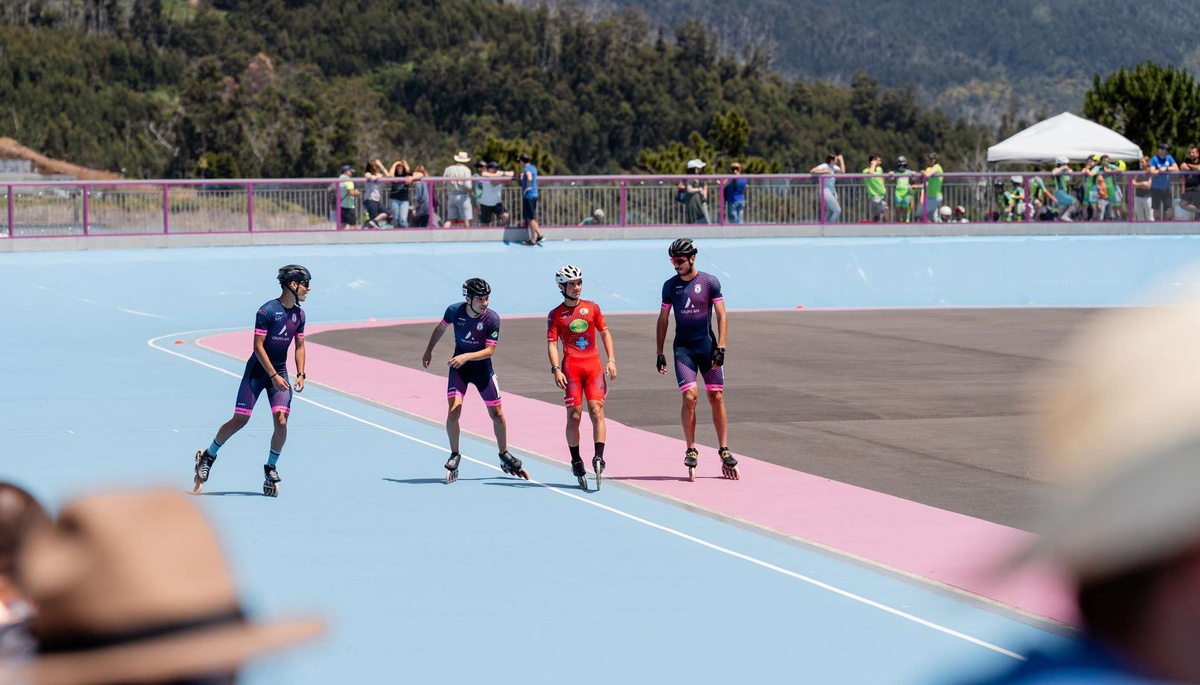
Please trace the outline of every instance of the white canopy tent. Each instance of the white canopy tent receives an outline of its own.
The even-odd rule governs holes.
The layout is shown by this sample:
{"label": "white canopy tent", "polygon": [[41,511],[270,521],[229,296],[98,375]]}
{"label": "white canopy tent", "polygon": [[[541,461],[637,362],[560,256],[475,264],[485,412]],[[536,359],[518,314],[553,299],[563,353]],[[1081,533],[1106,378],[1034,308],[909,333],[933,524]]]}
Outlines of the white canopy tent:
{"label": "white canopy tent", "polygon": [[1107,155],[1114,160],[1138,161],[1142,154],[1138,146],[1114,131],[1101,125],[1070,113],[1064,113],[1038,123],[989,148],[987,156],[988,164],[1053,162],[1057,156],[1065,156],[1076,162],[1092,155]]}

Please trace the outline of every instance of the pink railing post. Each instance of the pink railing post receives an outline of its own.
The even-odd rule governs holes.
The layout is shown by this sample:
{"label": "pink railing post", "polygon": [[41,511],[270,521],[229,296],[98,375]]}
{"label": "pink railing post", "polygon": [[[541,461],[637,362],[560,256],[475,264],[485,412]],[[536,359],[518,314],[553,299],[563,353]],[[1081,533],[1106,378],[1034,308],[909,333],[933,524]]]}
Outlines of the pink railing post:
{"label": "pink railing post", "polygon": [[825,224],[826,206],[824,195],[824,175],[818,177],[819,201],[819,222],[823,225]]}
{"label": "pink railing post", "polygon": [[1134,189],[1132,185],[1133,179],[1133,175],[1127,172],[1123,173],[1126,183],[1127,222],[1132,223],[1134,220],[1135,202],[1134,193]]}
{"label": "pink railing post", "polygon": [[254,195],[254,183],[247,183],[248,201],[248,232],[254,232],[254,209],[253,205]]}
{"label": "pink railing post", "polygon": [[7,186],[8,223],[8,237],[14,237],[14,216],[15,206],[13,192],[13,187],[11,184]]}
{"label": "pink railing post", "polygon": [[719,225],[725,225],[726,221],[725,210],[725,192],[726,179],[719,179],[718,187],[719,191],[718,193],[719,211]]}
{"label": "pink railing post", "polygon": [[88,184],[83,184],[83,228],[84,236],[88,236],[90,228],[89,213],[89,197],[90,193]]}
{"label": "pink railing post", "polygon": [[342,181],[339,179],[335,184],[335,204],[334,211],[336,219],[336,230],[343,230],[342,218],[341,217],[342,194],[343,190],[342,185]]}
{"label": "pink railing post", "polygon": [[620,182],[620,189],[619,194],[620,202],[619,219],[621,227],[625,227],[627,219],[626,212],[626,198],[627,182],[623,178]]}
{"label": "pink railing post", "polygon": [[163,182],[163,191],[162,195],[163,199],[163,230],[164,234],[169,233],[169,184]]}

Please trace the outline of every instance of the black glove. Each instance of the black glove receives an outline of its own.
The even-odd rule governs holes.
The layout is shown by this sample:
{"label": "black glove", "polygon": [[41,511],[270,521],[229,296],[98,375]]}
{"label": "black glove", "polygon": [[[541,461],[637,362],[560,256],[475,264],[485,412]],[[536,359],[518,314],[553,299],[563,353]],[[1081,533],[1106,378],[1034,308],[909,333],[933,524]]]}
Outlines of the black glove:
{"label": "black glove", "polygon": [[711,362],[714,367],[722,367],[725,359],[725,347],[716,347],[712,353]]}
{"label": "black glove", "polygon": [[667,362],[664,354],[658,354],[656,362],[657,370],[661,373],[665,372],[667,366]]}

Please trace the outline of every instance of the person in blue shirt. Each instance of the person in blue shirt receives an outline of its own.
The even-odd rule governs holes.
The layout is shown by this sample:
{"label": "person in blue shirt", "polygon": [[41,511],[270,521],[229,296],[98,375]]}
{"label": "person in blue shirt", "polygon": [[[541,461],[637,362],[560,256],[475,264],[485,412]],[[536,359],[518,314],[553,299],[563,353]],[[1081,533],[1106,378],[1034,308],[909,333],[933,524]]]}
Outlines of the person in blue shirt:
{"label": "person in blue shirt", "polygon": [[1165,142],[1159,145],[1157,154],[1150,159],[1149,164],[1150,168],[1157,170],[1158,174],[1152,177],[1151,184],[1151,202],[1156,221],[1169,220],[1173,218],[1173,201],[1170,186],[1173,177],[1168,173],[1162,172],[1177,172],[1179,167],[1169,151],[1169,147]]}
{"label": "person in blue shirt", "polygon": [[[278,496],[280,480],[276,465],[287,437],[287,427],[293,390],[299,393],[304,389],[306,356],[304,344],[305,314],[300,305],[309,294],[311,275],[307,268],[292,263],[280,268],[276,277],[282,289],[279,297],[262,304],[256,315],[253,342],[253,352],[247,361],[237,395],[235,410],[231,419],[221,426],[209,447],[195,453],[194,493],[199,494],[207,481],[220,449],[230,437],[247,425],[259,395],[266,389],[272,413],[274,427],[268,459],[264,467],[264,495]],[[297,376],[294,386],[289,382],[287,366],[287,351],[294,341],[295,345],[295,361]]]}
{"label": "person in blue shirt", "polygon": [[744,224],[745,193],[747,185],[747,179],[741,175],[742,168],[739,162],[733,162],[730,168],[735,177],[726,180],[724,190],[724,198],[727,222],[731,224]]}
{"label": "person in blue shirt", "polygon": [[517,159],[523,166],[519,179],[522,195],[522,211],[523,221],[528,231],[527,245],[539,245],[545,238],[539,228],[537,218],[537,206],[539,198],[538,185],[538,168],[533,164],[531,155],[527,152],[522,152]]}

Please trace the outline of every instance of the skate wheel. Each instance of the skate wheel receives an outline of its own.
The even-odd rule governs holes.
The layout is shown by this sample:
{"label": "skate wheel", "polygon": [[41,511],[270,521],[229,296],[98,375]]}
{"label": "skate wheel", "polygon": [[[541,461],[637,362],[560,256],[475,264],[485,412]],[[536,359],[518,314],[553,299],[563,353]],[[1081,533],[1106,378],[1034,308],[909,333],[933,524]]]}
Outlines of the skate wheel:
{"label": "skate wheel", "polygon": [[600,473],[596,473],[595,478],[596,483],[595,484],[595,490],[600,491],[602,478]]}
{"label": "skate wheel", "polygon": [[727,479],[736,480],[740,480],[740,474],[737,467],[736,466],[732,467],[723,467],[723,476]]}
{"label": "skate wheel", "polygon": [[200,494],[203,488],[204,483],[198,480],[194,480],[193,494],[196,495]]}
{"label": "skate wheel", "polygon": [[586,475],[576,477],[580,488],[585,491],[588,491],[588,487]]}
{"label": "skate wheel", "polygon": [[263,489],[264,495],[272,497],[277,497],[279,492],[279,487],[278,483],[271,483],[267,482],[269,483],[264,483]]}
{"label": "skate wheel", "polygon": [[689,482],[695,482],[695,467],[688,467],[688,478]]}
{"label": "skate wheel", "polygon": [[528,472],[522,467],[516,475],[521,478],[525,480],[530,480],[530,476]]}
{"label": "skate wheel", "polygon": [[455,482],[458,478],[458,473],[457,469],[452,471],[447,471],[445,478],[445,483],[448,484]]}

